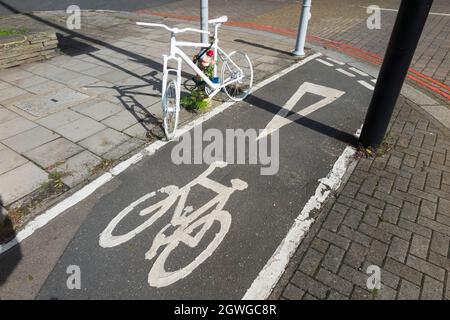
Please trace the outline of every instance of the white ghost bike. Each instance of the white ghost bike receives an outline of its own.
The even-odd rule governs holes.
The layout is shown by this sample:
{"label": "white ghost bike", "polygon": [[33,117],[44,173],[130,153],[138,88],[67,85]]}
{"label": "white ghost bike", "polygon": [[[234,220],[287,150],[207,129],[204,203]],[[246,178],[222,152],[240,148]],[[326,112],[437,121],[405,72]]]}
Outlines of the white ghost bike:
{"label": "white ghost bike", "polygon": [[[229,54],[225,53],[219,46],[218,31],[219,26],[229,19],[225,16],[222,17],[208,21],[214,28],[214,34],[210,44],[189,42],[181,42],[176,40],[176,35],[180,33],[191,32],[209,34],[209,32],[191,28],[171,28],[163,24],[140,22],[135,23],[140,26],[164,28],[171,33],[170,47],[170,51],[169,55],[163,55],[163,67],[162,94],[161,102],[162,106],[164,133],[169,141],[174,137],[178,124],[179,119],[180,101],[181,77],[181,65],[182,61],[188,64],[195,72],[206,84],[206,92],[210,99],[220,91],[223,90],[231,100],[238,101],[245,99],[251,90],[253,82],[253,71],[252,64],[247,54],[238,51],[234,51]],[[179,47],[187,47],[210,48],[214,51],[214,66],[213,75],[214,83]],[[167,65],[170,60],[175,60],[177,64],[177,69],[168,69]],[[221,78],[218,77],[217,64],[218,60],[222,61]],[[170,72],[176,73],[176,80],[168,80],[168,76]]]}

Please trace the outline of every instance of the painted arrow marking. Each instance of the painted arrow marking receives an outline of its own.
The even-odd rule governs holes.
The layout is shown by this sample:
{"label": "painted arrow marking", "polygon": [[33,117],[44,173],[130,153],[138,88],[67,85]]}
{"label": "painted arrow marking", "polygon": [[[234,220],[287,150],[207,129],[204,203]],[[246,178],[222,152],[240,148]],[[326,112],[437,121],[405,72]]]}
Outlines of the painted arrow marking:
{"label": "painted arrow marking", "polygon": [[[308,82],[304,82],[295,93],[272,119],[258,137],[257,140],[269,135],[273,132],[288,124],[308,115],[333,102],[346,93],[346,92],[335,89],[315,84]],[[293,108],[306,93],[311,93],[325,98],[295,113],[290,113]]]}

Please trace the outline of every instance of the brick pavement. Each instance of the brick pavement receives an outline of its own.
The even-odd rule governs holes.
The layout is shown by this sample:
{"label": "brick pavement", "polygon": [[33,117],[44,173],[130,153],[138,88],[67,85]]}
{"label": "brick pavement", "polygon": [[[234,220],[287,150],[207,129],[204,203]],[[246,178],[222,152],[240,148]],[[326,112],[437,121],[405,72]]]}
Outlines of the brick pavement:
{"label": "brick pavement", "polygon": [[[411,101],[401,97],[396,107],[387,141],[393,147],[386,154],[375,159],[361,157],[341,190],[337,192],[317,216],[316,220],[295,254],[280,282],[273,292],[271,298],[292,299],[450,299],[450,253],[449,249],[450,233],[450,131],[428,115]],[[366,282],[369,276],[366,272],[369,265],[380,266],[382,287],[379,291],[367,289]]]}

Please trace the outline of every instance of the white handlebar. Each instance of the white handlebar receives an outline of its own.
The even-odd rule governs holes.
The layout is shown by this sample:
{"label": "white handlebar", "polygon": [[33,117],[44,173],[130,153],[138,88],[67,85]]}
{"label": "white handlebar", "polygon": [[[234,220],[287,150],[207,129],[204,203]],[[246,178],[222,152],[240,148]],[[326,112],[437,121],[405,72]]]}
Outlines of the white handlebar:
{"label": "white handlebar", "polygon": [[179,28],[170,28],[167,26],[163,24],[152,23],[140,22],[136,22],[136,25],[142,26],[155,27],[160,27],[165,29],[169,31],[169,32],[176,33],[189,32],[187,31],[194,32],[208,34],[210,32],[197,29],[189,28],[177,29]]}

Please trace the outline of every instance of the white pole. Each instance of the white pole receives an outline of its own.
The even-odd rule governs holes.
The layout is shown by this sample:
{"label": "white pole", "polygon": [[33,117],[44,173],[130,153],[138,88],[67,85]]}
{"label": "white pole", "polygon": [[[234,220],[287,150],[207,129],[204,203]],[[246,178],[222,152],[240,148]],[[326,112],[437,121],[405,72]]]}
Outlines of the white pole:
{"label": "white pole", "polygon": [[[200,0],[200,14],[201,26],[201,30],[208,31],[208,0]],[[209,39],[208,40],[208,35],[202,33],[201,36],[201,42],[204,43],[208,43]]]}
{"label": "white pole", "polygon": [[296,45],[295,49],[292,53],[297,56],[304,56],[305,54],[304,50],[306,39],[308,24],[309,21],[311,17],[311,11],[310,13],[311,5],[311,0],[303,0],[302,12],[301,13],[298,32],[297,37]]}

